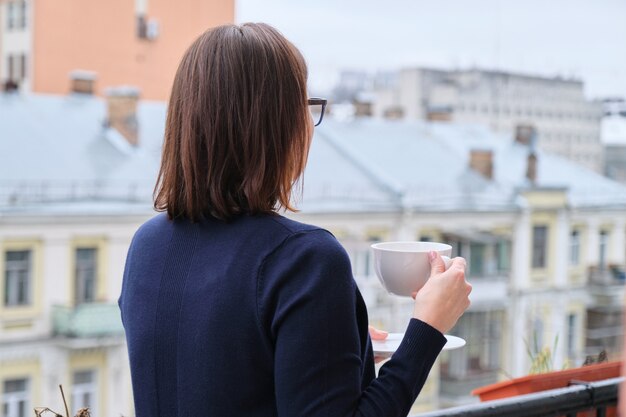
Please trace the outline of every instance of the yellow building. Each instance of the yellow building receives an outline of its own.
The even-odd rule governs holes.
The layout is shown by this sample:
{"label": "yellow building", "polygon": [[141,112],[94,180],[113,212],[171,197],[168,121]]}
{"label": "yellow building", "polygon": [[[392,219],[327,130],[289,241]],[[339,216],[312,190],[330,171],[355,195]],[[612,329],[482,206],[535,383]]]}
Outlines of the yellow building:
{"label": "yellow building", "polygon": [[[529,371],[525,341],[551,346],[558,335],[554,366],[579,361],[605,347],[612,356],[619,348],[620,327],[610,323],[620,315],[626,253],[626,188],[572,163],[534,149],[532,141],[522,136],[505,140],[480,127],[448,124],[367,120],[340,122],[329,119],[316,130],[304,179],[304,191],[298,204],[302,211],[290,217],[327,228],[343,243],[353,262],[353,272],[367,304],[371,323],[393,332],[403,332],[412,312],[412,300],[385,294],[374,275],[369,244],[382,240],[430,240],[451,242],[456,254],[468,258],[468,279],[473,283],[472,306],[453,331],[468,341],[466,347],[442,355],[415,407],[417,412],[468,400],[471,389],[509,375],[519,376]],[[0,95],[0,281],[0,390],[8,417],[26,416],[35,405],[63,410],[57,386],[62,383],[73,408],[92,406],[95,417],[133,415],[126,349],[116,303],[120,290],[126,252],[135,229],[152,215],[151,194],[158,167],[165,114],[165,103],[137,102],[137,95],[129,88],[111,92],[106,100],[92,96]],[[125,97],[124,108],[141,126],[133,143],[109,125],[101,124],[121,96]]]}

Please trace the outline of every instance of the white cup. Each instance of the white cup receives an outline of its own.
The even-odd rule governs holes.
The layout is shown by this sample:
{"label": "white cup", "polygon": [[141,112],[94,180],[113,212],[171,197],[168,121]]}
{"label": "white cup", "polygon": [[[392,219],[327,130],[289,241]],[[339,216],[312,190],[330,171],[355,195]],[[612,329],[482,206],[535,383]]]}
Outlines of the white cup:
{"label": "white cup", "polygon": [[390,293],[401,296],[408,296],[422,288],[430,276],[431,266],[428,257],[429,252],[434,251],[440,254],[446,264],[446,270],[452,262],[450,258],[452,247],[446,244],[433,242],[422,242],[408,241],[406,242],[382,242],[371,245],[374,255],[374,260],[376,273],[383,287]]}

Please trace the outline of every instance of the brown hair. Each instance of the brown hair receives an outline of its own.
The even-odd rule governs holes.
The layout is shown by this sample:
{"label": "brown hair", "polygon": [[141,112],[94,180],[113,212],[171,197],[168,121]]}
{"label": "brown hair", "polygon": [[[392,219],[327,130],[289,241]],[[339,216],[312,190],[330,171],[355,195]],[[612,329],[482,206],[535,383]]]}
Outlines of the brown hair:
{"label": "brown hair", "polygon": [[197,221],[208,215],[227,221],[237,214],[271,213],[281,208],[295,211],[290,202],[292,187],[304,170],[311,136],[311,119],[308,111],[306,86],[307,72],[305,61],[299,51],[274,28],[266,24],[247,23],[240,26],[228,25],[213,28],[201,35],[184,54],[176,74],[169,102],[161,165],[155,190],[155,209],[167,212],[170,218],[182,217]]}

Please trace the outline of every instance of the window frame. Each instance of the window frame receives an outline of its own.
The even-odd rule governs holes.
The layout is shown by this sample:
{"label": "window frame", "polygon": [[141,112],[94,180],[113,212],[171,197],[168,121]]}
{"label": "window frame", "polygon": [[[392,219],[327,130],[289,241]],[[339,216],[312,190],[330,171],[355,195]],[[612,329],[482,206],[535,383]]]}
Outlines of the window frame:
{"label": "window frame", "polygon": [[[4,262],[3,263],[3,285],[4,289],[2,303],[4,308],[13,308],[28,307],[32,305],[33,301],[33,251],[30,249],[9,249],[3,251]],[[9,260],[9,253],[27,253],[26,260]],[[19,264],[26,264],[25,274],[25,285],[21,282],[24,278],[20,276],[24,266]],[[21,288],[24,285],[23,296],[20,296]]]}
{"label": "window frame", "polygon": [[[97,302],[98,296],[98,290],[99,278],[98,274],[99,260],[99,250],[98,246],[80,245],[75,247],[74,252],[74,305]],[[79,251],[92,251],[93,255],[92,263],[91,267],[86,266],[87,260],[79,258]],[[90,294],[86,294],[89,284],[91,289]],[[88,270],[93,276],[87,277]]]}
{"label": "window frame", "polygon": [[[31,320],[38,316],[42,310],[42,264],[43,260],[42,258],[43,250],[41,241],[37,239],[13,239],[9,238],[0,242],[0,323],[5,320],[9,321],[14,320]],[[5,295],[5,267],[6,251],[31,250],[32,271],[31,278],[31,303],[27,305],[8,307],[4,305]]]}
{"label": "window frame", "polygon": [[17,2],[15,1],[9,1],[6,3],[6,7],[7,21],[6,19],[7,30],[10,31],[16,29],[16,23],[17,19],[16,18]]}
{"label": "window frame", "polygon": [[[532,229],[531,244],[531,265],[533,269],[544,269],[548,268],[549,235],[550,231],[549,225],[545,224],[535,224]],[[537,230],[543,230],[543,241],[539,243],[537,239]]]}
{"label": "window frame", "polygon": [[569,249],[569,265],[573,267],[580,266],[581,239],[581,235],[580,230],[576,229],[572,229],[570,232]]}
{"label": "window frame", "polygon": [[[91,415],[98,416],[98,409],[99,379],[98,370],[94,368],[85,369],[81,368],[72,370],[72,382],[70,398],[70,404],[73,409],[77,409],[85,407],[89,407]],[[76,376],[80,373],[91,373],[91,380],[87,382],[76,383]],[[89,395],[90,399],[89,404],[79,403],[78,398],[80,396],[84,398],[85,395]]]}
{"label": "window frame", "polygon": [[[25,417],[31,413],[29,411],[30,407],[30,378],[26,377],[18,377],[20,378],[10,377],[2,380],[2,409],[8,409],[6,416],[9,417]],[[14,381],[24,381],[25,387],[23,391],[6,392],[6,388],[7,382],[12,382]]]}

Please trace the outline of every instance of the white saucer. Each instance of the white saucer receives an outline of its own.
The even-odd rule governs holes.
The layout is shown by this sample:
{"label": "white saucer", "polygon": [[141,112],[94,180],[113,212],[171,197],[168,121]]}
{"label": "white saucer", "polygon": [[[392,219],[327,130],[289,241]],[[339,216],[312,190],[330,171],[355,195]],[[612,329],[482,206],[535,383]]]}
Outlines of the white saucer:
{"label": "white saucer", "polygon": [[[404,333],[389,333],[387,338],[384,340],[372,340],[373,351],[375,356],[384,357],[384,358],[389,357],[397,350],[404,336]],[[443,350],[450,350],[459,348],[465,346],[466,342],[465,340],[459,337],[450,335],[444,335],[448,342],[444,345]]]}

